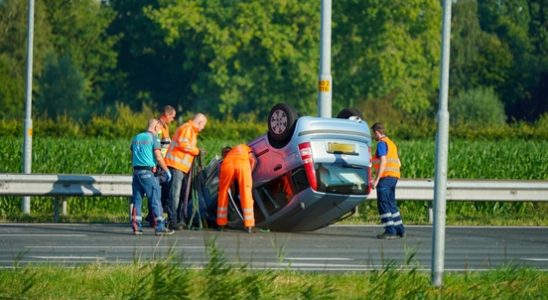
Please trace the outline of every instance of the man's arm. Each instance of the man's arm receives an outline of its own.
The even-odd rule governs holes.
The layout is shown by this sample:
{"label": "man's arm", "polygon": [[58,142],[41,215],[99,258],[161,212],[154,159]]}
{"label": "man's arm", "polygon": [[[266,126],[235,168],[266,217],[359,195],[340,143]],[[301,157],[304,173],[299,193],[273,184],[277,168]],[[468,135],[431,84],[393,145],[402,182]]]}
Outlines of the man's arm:
{"label": "man's arm", "polygon": [[200,152],[199,148],[194,144],[190,143],[190,137],[195,133],[191,132],[194,130],[193,129],[191,126],[185,126],[181,128],[182,131],[180,135],[180,139],[177,141],[179,150],[183,152],[188,153],[194,156],[197,156]]}
{"label": "man's arm", "polygon": [[154,154],[157,162],[164,171],[168,172],[169,170],[164,160],[160,149],[154,149]]}

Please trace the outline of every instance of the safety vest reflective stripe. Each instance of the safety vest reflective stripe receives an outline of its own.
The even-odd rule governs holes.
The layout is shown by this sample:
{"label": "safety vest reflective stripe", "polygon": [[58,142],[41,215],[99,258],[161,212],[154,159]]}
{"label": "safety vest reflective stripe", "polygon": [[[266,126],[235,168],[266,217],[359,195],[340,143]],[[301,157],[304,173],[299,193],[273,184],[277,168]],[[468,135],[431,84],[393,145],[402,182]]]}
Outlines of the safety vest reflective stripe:
{"label": "safety vest reflective stripe", "polygon": [[177,163],[185,165],[190,167],[192,164],[190,157],[186,156],[182,158],[182,159],[174,155],[170,152],[169,151],[166,155],[166,159],[168,159],[176,162]]}
{"label": "safety vest reflective stripe", "polygon": [[[392,158],[388,159],[387,157],[387,164],[388,162],[392,163],[401,164],[399,159],[394,159]],[[372,162],[375,163],[380,164],[380,159],[376,157],[374,158],[373,158]]]}

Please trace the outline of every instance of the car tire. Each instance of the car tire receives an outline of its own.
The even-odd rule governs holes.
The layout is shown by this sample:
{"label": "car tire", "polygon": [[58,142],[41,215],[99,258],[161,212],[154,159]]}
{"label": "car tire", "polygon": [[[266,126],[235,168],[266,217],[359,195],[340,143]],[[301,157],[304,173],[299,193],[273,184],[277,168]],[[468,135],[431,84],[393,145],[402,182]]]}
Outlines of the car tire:
{"label": "car tire", "polygon": [[294,108],[287,104],[283,103],[279,103],[274,106],[271,110],[268,116],[268,133],[269,143],[276,148],[280,148],[286,145],[289,141],[293,133],[295,128],[295,124],[298,117],[296,112]]}
{"label": "car tire", "polygon": [[337,116],[337,118],[348,119],[351,117],[358,117],[359,119],[363,119],[360,111],[354,108],[345,108],[341,110]]}

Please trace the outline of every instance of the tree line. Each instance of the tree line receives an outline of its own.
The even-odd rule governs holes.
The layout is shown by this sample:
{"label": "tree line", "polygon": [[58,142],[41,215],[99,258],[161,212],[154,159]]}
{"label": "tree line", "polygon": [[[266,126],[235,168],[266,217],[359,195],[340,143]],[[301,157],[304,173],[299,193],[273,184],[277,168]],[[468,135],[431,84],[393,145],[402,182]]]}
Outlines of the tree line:
{"label": "tree line", "polygon": [[[93,116],[109,114],[121,103],[138,112],[144,106],[160,108],[168,103],[180,111],[202,111],[217,119],[234,119],[243,114],[263,118],[276,102],[290,103],[302,114],[316,114],[317,85],[320,53],[320,0],[35,0],[33,91],[33,115],[42,118],[68,117],[80,120],[90,120]],[[345,107],[354,107],[377,119],[387,118],[393,122],[422,123],[435,117],[438,97],[442,9],[440,0],[342,0],[333,2],[332,27],[333,114]],[[449,102],[452,123],[499,124],[516,121],[535,121],[548,111],[548,0],[460,0],[453,3]],[[25,74],[28,0],[0,0],[0,118],[17,119],[24,117]]]}

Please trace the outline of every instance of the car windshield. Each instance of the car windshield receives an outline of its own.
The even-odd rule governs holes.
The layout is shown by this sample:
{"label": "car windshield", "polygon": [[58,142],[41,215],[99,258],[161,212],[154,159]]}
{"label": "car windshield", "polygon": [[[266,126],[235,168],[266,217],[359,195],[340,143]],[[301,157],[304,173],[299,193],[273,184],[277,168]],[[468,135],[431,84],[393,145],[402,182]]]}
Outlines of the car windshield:
{"label": "car windshield", "polygon": [[333,163],[321,163],[316,165],[316,172],[318,183],[318,191],[329,193],[349,194],[360,195],[366,195],[367,185],[369,181],[367,167],[348,165],[349,164]]}

